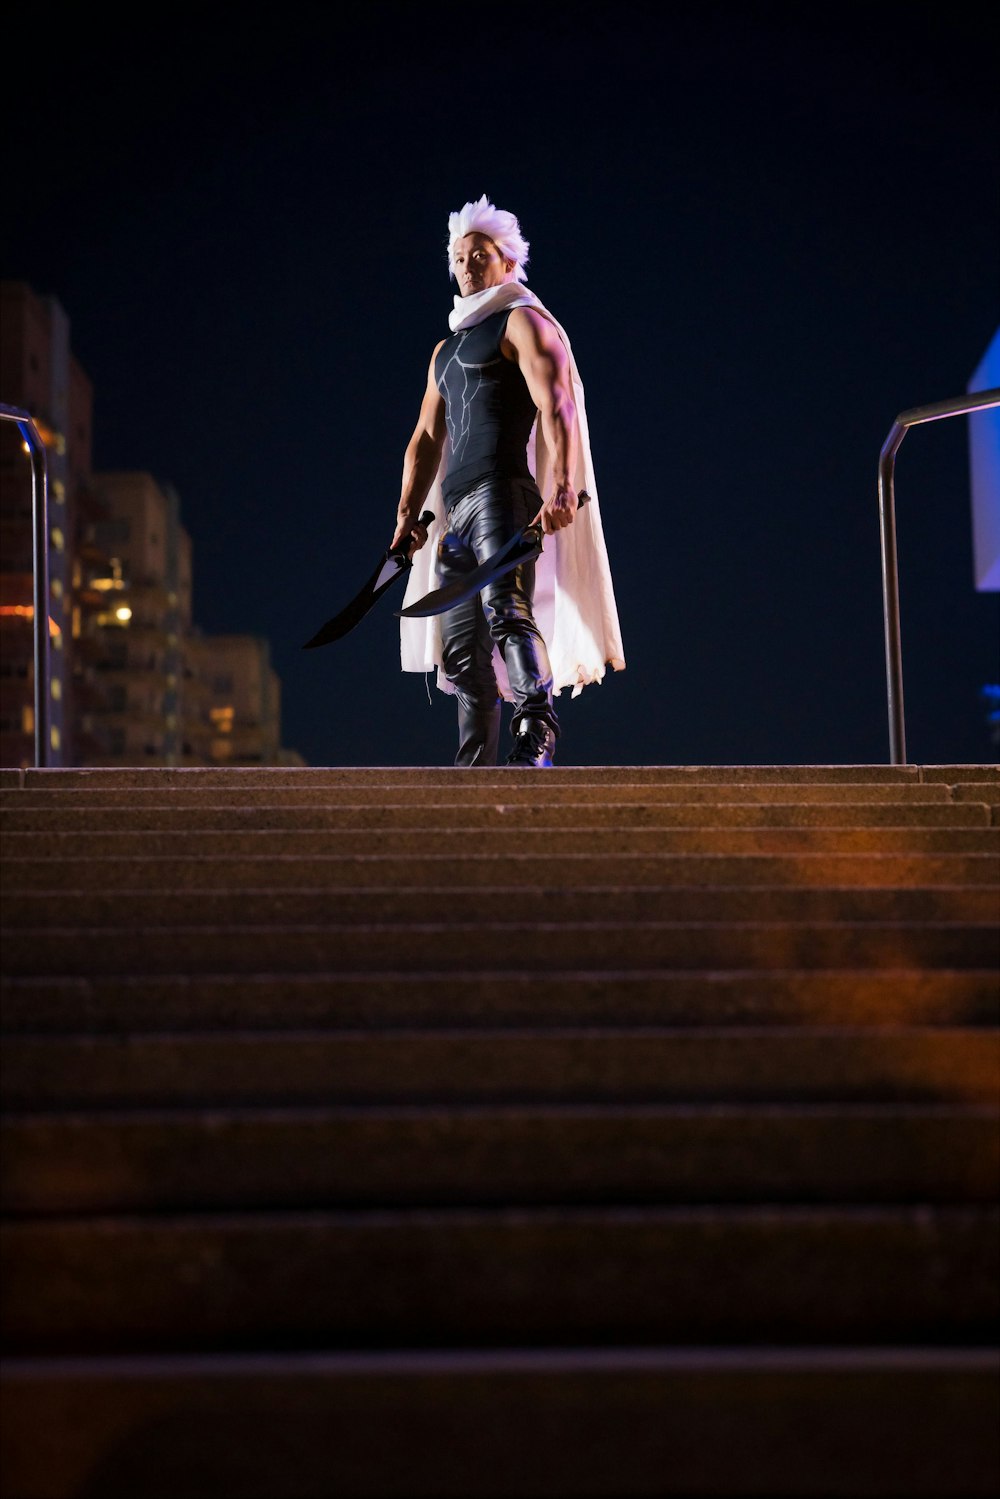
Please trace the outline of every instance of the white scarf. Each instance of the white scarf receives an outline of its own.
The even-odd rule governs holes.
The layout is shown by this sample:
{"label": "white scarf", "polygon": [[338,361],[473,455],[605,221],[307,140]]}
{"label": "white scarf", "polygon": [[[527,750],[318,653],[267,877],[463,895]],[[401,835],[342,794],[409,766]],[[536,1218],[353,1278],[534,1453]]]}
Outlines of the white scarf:
{"label": "white scarf", "polygon": [[522,305],[540,306],[538,298],[520,282],[510,282],[489,287],[468,297],[455,296],[453,309],[448,318],[451,331],[455,333],[473,326],[500,311]]}
{"label": "white scarf", "polygon": [[[526,285],[510,281],[465,298],[456,295],[448,323],[454,333],[470,327],[499,311],[518,306],[531,306],[555,326],[569,354],[579,433],[574,488],[587,490],[591,501],[577,512],[573,524],[546,538],[535,571],[534,615],[548,648],[556,695],[569,686],[574,697],[588,684],[603,681],[606,665],[621,671],[625,666],[618,616],[600,515],[598,495],[591,454],[583,388],[567,334]],[[401,669],[423,673],[437,667],[437,684],[444,692],[454,692],[442,669],[440,615],[425,619],[401,620]],[[417,601],[437,585],[434,568],[445,512],[441,491],[442,465],[424,505],[436,514],[424,547],[415,554],[403,606]],[[536,418],[527,449],[528,465],[543,496],[547,493],[549,458]],[[494,650],[493,663],[502,697],[513,701],[500,651]]]}

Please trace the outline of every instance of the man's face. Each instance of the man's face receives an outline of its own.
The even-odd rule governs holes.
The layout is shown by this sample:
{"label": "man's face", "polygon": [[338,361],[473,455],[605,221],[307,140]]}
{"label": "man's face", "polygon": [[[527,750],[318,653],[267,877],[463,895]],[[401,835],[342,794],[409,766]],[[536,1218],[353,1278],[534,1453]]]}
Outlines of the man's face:
{"label": "man's face", "polygon": [[514,267],[512,262],[505,261],[494,242],[482,233],[473,232],[456,241],[453,253],[454,268],[461,296],[466,297],[492,286],[503,284],[513,279]]}

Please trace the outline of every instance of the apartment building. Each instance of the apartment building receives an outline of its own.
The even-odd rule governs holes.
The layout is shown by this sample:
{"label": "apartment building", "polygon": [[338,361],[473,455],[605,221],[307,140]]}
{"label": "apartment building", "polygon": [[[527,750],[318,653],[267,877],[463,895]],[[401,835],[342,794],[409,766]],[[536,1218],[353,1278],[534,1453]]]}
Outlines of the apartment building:
{"label": "apartment building", "polygon": [[[23,282],[2,282],[0,292],[0,401],[30,412],[46,447],[49,484],[50,765],[73,764],[74,703],[72,653],[69,644],[73,615],[75,541],[82,516],[87,511],[86,484],[91,466],[93,395],[90,379],[70,350],[69,319],[55,297],[40,297]],[[32,763],[34,753],[33,602],[31,469],[16,425],[0,422],[0,764]]]}
{"label": "apartment building", "polygon": [[[69,349],[69,319],[54,297],[40,297],[23,282],[2,282],[0,401],[30,413],[46,445],[49,479],[51,698],[50,765],[109,766],[136,765],[297,764],[302,757],[281,747],[279,683],[266,641],[251,635],[205,636],[192,621],[192,541],[181,521],[177,491],[146,471],[92,473],[93,392],[90,380]],[[34,761],[34,712],[31,470],[15,423],[0,422],[0,764],[29,766]]]}

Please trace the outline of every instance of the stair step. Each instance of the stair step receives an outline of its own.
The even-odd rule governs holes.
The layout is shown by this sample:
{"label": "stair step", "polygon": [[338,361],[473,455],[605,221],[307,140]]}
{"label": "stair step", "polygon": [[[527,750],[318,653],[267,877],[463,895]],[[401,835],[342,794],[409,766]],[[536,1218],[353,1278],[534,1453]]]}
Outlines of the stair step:
{"label": "stair step", "polygon": [[2,817],[4,835],[58,833],[67,834],[212,833],[260,835],[265,832],[340,833],[364,830],[387,832],[391,836],[417,830],[463,832],[570,830],[574,832],[700,829],[966,829],[990,827],[990,808],[977,802],[951,803],[696,803],[632,804],[606,800],[565,805],[544,802],[479,805],[413,805],[380,798],[378,802],[339,806],[320,804],[292,807],[268,803],[254,806],[150,807],[131,805],[103,809],[78,806],[35,809],[7,806]]}
{"label": "stair step", "polygon": [[309,973],[181,974],[22,976],[0,978],[0,1016],[8,1032],[61,1032],[88,1028],[93,1034],[170,1029],[356,1027],[599,1025],[791,1025],[918,1026],[991,1025],[1000,1020],[1000,996],[995,969],[858,969],[847,966],[840,970],[693,971],[568,969],[545,972],[499,968],[495,971],[380,969],[359,972],[315,969]]}
{"label": "stair step", "polygon": [[11,1115],[4,1129],[3,1208],[12,1215],[128,1212],[153,1210],[536,1203],[652,1203],[721,1201],[994,1202],[1000,1158],[996,1109],[972,1105],[550,1105],[426,1106],[182,1110]]}
{"label": "stair step", "polygon": [[[465,855],[470,835],[465,828],[443,827],[422,829],[335,829],[303,831],[267,829],[234,831],[8,832],[3,837],[3,854],[8,867],[24,858],[125,858],[155,855],[198,860],[214,853],[239,854],[269,859],[288,853],[300,857],[336,853],[342,856],[405,855],[414,868],[429,854]],[[698,854],[813,853],[993,854],[1000,854],[1000,827],[956,827],[710,828],[693,826],[680,828],[598,828],[587,830],[587,852],[592,855],[688,853]],[[478,853],[530,855],[544,867],[580,850],[580,833],[572,828],[524,827],[512,822],[511,826],[483,829],[477,838]]]}
{"label": "stair step", "polygon": [[[480,768],[470,775],[469,770],[437,766],[425,767],[289,767],[109,767],[78,769],[33,769],[8,772],[3,784],[26,788],[131,789],[167,786],[181,788],[207,787],[239,792],[256,787],[353,786],[369,790],[389,784],[457,787],[469,782],[502,786],[521,779],[504,768]],[[874,764],[862,765],[828,765],[578,766],[556,765],[541,778],[545,786],[586,784],[709,785],[746,784],[858,784],[889,783],[905,786],[925,784],[1000,784],[1000,764],[994,763],[931,766]]]}
{"label": "stair step", "polygon": [[283,1213],[49,1220],[8,1224],[0,1233],[4,1284],[3,1336],[7,1352],[56,1354],[210,1350],[504,1344],[528,1340],[538,1345],[774,1341],[783,1343],[982,1342],[1000,1310],[995,1274],[998,1212],[986,1208],[712,1207],[593,1208]]}
{"label": "stair step", "polygon": [[[511,783],[511,772],[503,768],[480,768],[473,773],[452,767],[217,767],[210,768],[130,767],[55,770],[27,769],[22,781],[26,790],[48,786],[128,789],[146,786],[215,787],[237,791],[256,786],[347,785],[369,789],[394,784],[460,786],[467,781],[502,786]],[[765,765],[737,766],[557,766],[545,773],[543,784],[696,784],[893,783],[914,785],[926,780],[954,784],[967,781],[994,782],[1000,779],[997,765],[929,767],[878,765],[783,766]]]}
{"label": "stair step", "polygon": [[[352,784],[369,788],[400,781],[416,784],[460,785],[467,780],[507,784],[512,776],[505,768],[460,769],[439,766],[217,767],[142,767],[135,766],[70,769],[30,769],[8,772],[11,782],[31,789],[45,786],[110,787],[127,789],[144,786],[216,786],[240,790],[252,786]],[[930,783],[1000,782],[1000,766],[996,761],[979,764],[915,765],[862,764],[798,765],[636,765],[586,766],[558,765],[545,773],[544,782],[554,784],[582,781],[613,785],[621,782],[668,783],[852,783],[893,782],[912,785]]]}
{"label": "stair step", "polygon": [[[416,781],[403,775],[398,780],[387,777],[377,788],[379,802],[410,806],[472,806],[484,804],[575,806],[605,802],[657,805],[663,804],[872,803],[946,803],[976,801],[989,805],[1000,799],[1000,782],[968,782],[953,786],[944,783],[900,782],[798,782],[608,781],[576,779],[557,783],[546,777],[542,793],[536,780],[461,778],[445,784]],[[0,807],[6,809],[105,808],[138,807],[189,808],[271,806],[351,806],[371,800],[376,788],[341,780],[309,783],[225,784],[176,783],[131,786],[126,789],[89,784],[66,786],[61,780],[28,789],[0,788]]]}
{"label": "stair step", "polygon": [[477,850],[448,854],[300,854],[255,852],[251,842],[243,854],[221,853],[211,842],[196,857],[147,854],[136,850],[98,857],[76,852],[41,856],[34,850],[2,862],[5,891],[111,891],[208,889],[379,888],[534,887],[544,878],[549,888],[567,889],[650,886],[675,889],[706,887],[785,886],[797,888],[985,886],[994,890],[1000,881],[1000,863],[992,853],[849,853],[800,851],[796,853],[602,853],[560,852],[557,865],[518,851],[489,854]]}
{"label": "stair step", "polygon": [[970,1028],[891,1031],[884,1029],[646,1029],[314,1031],[236,1031],[120,1036],[8,1036],[5,1041],[5,1108],[46,1110],[205,1104],[240,1106],[421,1102],[557,1101],[592,1102],[776,1101],[993,1102],[1000,1094],[1000,1032]]}
{"label": "stair step", "polygon": [[[1000,798],[1000,778],[991,781],[969,782],[953,785],[948,788],[949,798],[957,802],[961,802],[969,800],[982,802],[996,809]],[[936,784],[926,784],[923,789],[929,792],[937,789]]]}
{"label": "stair step", "polygon": [[179,959],[188,971],[242,972],[396,968],[495,968],[508,964],[511,954],[537,972],[577,964],[597,970],[658,967],[687,969],[824,968],[841,966],[983,968],[998,964],[998,933],[993,923],[760,923],[589,922],[465,923],[434,920],[410,925],[323,924],[267,927],[262,926],[113,928],[23,928],[6,932],[4,965],[7,973],[164,973],[176,971]]}
{"label": "stair step", "polygon": [[[196,1492],[219,1499],[373,1499],[390,1494],[402,1499],[619,1499],[623,1496],[769,1496],[784,1499],[993,1499],[997,1489],[995,1352],[947,1348],[619,1348],[337,1352],[8,1361],[3,1386],[7,1423],[5,1492],[21,1499],[66,1499],[89,1492],[111,1499],[173,1499]],[[59,1439],[39,1441],[39,1433],[59,1432]]]}
{"label": "stair step", "polygon": [[[776,922],[855,922],[990,923],[1000,916],[1000,886],[803,888],[784,886],[735,886],[695,888],[668,886],[553,888],[542,885],[490,887],[420,888],[419,905],[423,912],[448,913],[448,920],[469,924],[484,915],[502,913],[504,921],[526,922],[543,912],[547,922],[565,921]],[[120,927],[315,924],[319,923],[408,924],[414,916],[415,895],[408,888],[371,887],[343,889],[281,888],[274,890],[225,889],[59,890],[5,893],[1,913],[4,927]]]}

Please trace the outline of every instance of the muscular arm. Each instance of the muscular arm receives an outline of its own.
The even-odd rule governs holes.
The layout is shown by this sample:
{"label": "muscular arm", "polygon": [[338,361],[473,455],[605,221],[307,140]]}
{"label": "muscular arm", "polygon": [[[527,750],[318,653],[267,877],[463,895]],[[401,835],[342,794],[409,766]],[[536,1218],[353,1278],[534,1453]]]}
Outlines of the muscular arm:
{"label": "muscular arm", "polygon": [[506,335],[525,381],[539,411],[542,431],[552,463],[553,491],[544,501],[539,517],[546,532],[550,533],[572,523],[577,509],[577,496],[572,482],[578,443],[578,428],[569,357],[563,341],[550,321],[530,308],[516,308],[508,318]]}
{"label": "muscular arm", "polygon": [[434,362],[442,344],[438,343],[431,358],[426,386],[416,427],[405,451],[400,499],[397,512],[397,524],[391,545],[395,547],[405,536],[412,535],[414,551],[426,543],[427,532],[417,519],[436,475],[440,463],[445,437],[445,406],[434,377]]}

